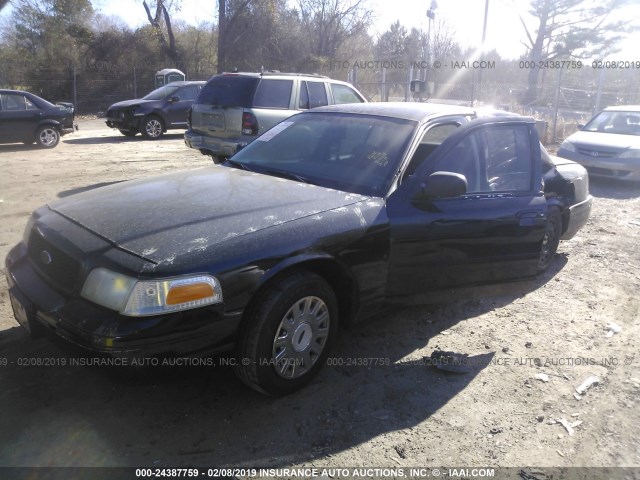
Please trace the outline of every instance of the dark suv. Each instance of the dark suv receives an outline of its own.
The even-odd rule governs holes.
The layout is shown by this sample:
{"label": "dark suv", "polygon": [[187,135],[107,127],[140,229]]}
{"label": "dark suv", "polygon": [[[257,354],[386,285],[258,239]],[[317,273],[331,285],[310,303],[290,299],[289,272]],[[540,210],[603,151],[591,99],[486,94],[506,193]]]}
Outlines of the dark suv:
{"label": "dark suv", "polygon": [[106,113],[107,119],[106,124],[110,127],[118,129],[124,135],[132,137],[140,132],[146,139],[159,139],[169,129],[187,129],[187,114],[193,102],[206,82],[202,81],[180,81],[170,83],[153,91],[141,99],[130,100],[119,102],[110,106]]}
{"label": "dark suv", "polygon": [[301,111],[322,106],[337,104],[366,102],[365,97],[350,84],[323,76],[315,75],[266,72],[264,73],[226,73],[212,77],[207,83],[194,103],[189,115],[189,128],[185,135],[185,144],[213,157],[214,162],[218,163],[231,156],[267,130],[288,117]]}
{"label": "dark suv", "polygon": [[31,93],[22,91],[0,89],[0,143],[12,143],[21,142],[27,144],[37,143],[41,146],[47,148],[54,148],[59,142],[61,136],[72,132],[78,128],[74,121],[74,106],[70,103],[61,103],[53,104]]}

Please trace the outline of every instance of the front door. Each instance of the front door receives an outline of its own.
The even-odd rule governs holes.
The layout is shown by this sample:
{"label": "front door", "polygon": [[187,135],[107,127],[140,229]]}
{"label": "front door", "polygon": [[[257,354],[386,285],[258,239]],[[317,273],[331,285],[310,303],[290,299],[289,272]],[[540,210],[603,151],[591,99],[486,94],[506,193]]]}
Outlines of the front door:
{"label": "front door", "polygon": [[[521,121],[501,122],[494,119],[478,120],[467,126],[461,127],[443,143],[388,199],[387,208],[391,224],[391,238],[389,295],[413,294],[428,289],[531,275],[536,272],[538,255],[544,232],[547,208],[541,181],[538,138],[533,124]],[[468,185],[465,195],[447,198],[423,198],[418,193],[427,185],[429,175],[439,171],[454,172],[465,176]]]}

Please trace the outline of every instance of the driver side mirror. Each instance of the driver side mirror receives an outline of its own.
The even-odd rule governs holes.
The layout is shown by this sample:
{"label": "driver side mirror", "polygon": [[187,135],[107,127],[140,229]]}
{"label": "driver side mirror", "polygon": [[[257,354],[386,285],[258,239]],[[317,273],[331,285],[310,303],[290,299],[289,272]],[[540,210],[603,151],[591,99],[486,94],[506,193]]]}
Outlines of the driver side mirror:
{"label": "driver side mirror", "polygon": [[577,125],[577,129],[579,130],[583,130],[585,126],[584,124],[578,123]]}
{"label": "driver side mirror", "polygon": [[180,101],[180,97],[176,96],[172,96],[169,101],[171,103],[179,102]]}
{"label": "driver side mirror", "polygon": [[468,184],[465,176],[457,173],[443,171],[439,171],[431,174],[418,192],[414,196],[413,201],[422,201],[434,198],[445,198],[458,197],[463,195],[467,192]]}

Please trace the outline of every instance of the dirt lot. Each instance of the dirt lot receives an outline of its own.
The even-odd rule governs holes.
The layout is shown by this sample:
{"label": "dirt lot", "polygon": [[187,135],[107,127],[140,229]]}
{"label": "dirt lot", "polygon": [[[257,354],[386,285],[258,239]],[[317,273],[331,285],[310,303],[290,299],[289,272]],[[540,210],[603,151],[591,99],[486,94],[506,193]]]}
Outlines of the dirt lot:
{"label": "dirt lot", "polygon": [[[595,200],[591,223],[575,238],[562,244],[550,271],[537,278],[508,284],[442,292],[414,299],[411,305],[392,309],[360,328],[342,331],[331,363],[307,389],[283,399],[266,398],[240,385],[228,367],[198,368],[145,376],[103,372],[85,367],[23,366],[37,359],[65,359],[65,354],[45,340],[30,340],[13,318],[3,274],[0,291],[0,466],[266,466],[309,465],[339,467],[490,466],[640,466],[640,248],[640,187],[601,182],[591,184]],[[126,138],[107,128],[101,120],[80,121],[80,132],[64,138],[57,148],[45,151],[34,147],[0,145],[0,257],[19,241],[30,211],[50,200],[104,184],[168,171],[210,165],[209,159],[185,147],[180,134],[171,134],[156,143]],[[420,361],[438,348],[474,356],[471,373],[445,373]],[[573,390],[592,374],[601,380],[577,400]],[[613,321],[623,329],[608,338],[607,327]],[[559,422],[560,418],[575,426],[573,436]],[[548,374],[548,383],[534,377],[538,373]]]}

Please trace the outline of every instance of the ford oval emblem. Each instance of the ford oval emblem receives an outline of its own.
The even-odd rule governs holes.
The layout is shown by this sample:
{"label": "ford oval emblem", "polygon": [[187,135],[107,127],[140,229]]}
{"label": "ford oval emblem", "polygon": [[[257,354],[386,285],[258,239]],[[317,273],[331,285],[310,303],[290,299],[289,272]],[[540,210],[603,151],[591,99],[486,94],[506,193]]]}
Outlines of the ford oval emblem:
{"label": "ford oval emblem", "polygon": [[45,250],[43,250],[40,254],[40,259],[43,264],[47,265],[51,264],[52,260],[52,258],[49,252]]}

